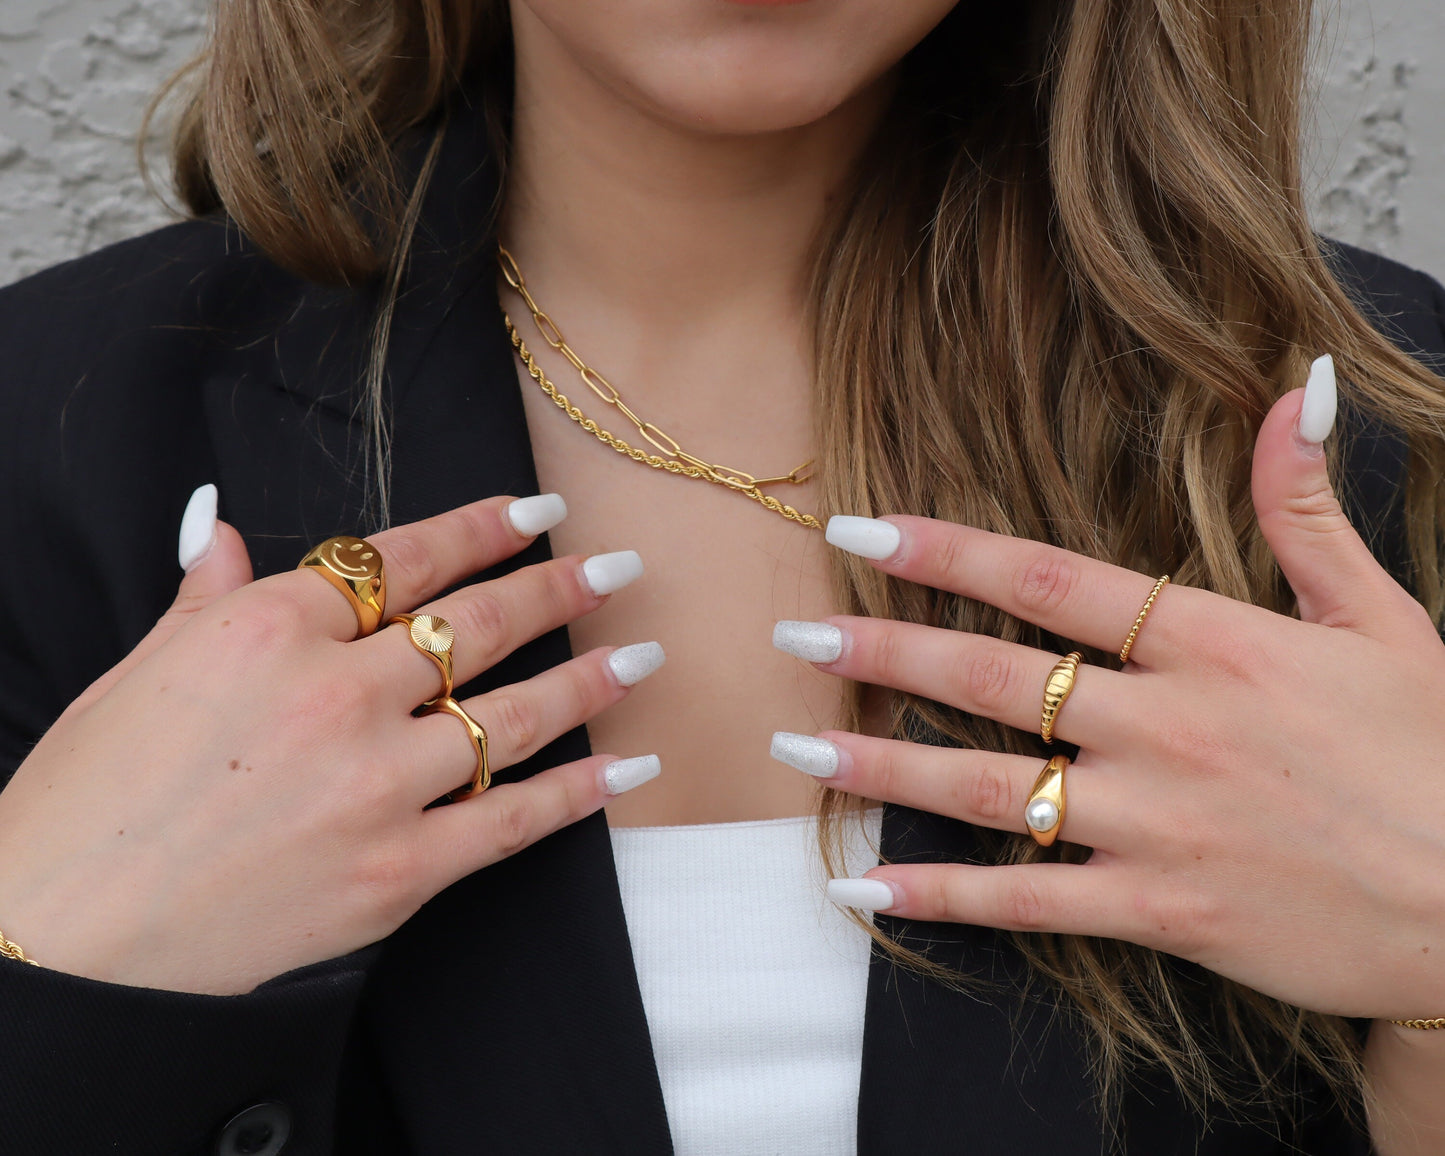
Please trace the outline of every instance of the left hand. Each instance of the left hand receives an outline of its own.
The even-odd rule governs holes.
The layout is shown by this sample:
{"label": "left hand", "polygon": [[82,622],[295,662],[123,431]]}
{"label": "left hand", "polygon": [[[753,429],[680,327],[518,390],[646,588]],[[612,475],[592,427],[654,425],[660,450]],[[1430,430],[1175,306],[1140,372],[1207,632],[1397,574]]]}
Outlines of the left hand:
{"label": "left hand", "polygon": [[[883,866],[866,874],[887,884],[877,903],[855,902],[900,917],[1123,939],[1184,957],[1266,994],[1311,1010],[1355,1017],[1445,1016],[1445,647],[1425,610],[1380,567],[1333,497],[1321,449],[1300,439],[1294,427],[1304,390],[1294,390],[1274,404],[1256,440],[1251,487],[1261,529],[1300,603],[1299,620],[1198,588],[1166,583],[1140,631],[1124,670],[1083,663],[1053,733],[1081,749],[1068,771],[1062,839],[1094,849],[1087,864]],[[892,575],[985,602],[1065,638],[1117,652],[1156,578],[1045,544],[924,518],[891,516],[900,544],[878,567]],[[1039,731],[1044,680],[1059,655],[985,636],[871,618],[837,616],[827,621],[842,631],[842,655],[819,670],[924,696],[1027,731]],[[837,746],[835,788],[1009,831],[1024,832],[1023,809],[1043,760],[982,750],[946,749],[833,731],[820,736]]]}

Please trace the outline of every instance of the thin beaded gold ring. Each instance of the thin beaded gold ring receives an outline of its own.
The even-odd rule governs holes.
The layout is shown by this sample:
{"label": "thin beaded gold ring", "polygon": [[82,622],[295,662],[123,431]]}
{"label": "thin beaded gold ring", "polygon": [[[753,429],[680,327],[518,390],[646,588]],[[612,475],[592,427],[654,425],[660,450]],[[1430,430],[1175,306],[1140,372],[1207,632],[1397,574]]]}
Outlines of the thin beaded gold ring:
{"label": "thin beaded gold ring", "polygon": [[1154,602],[1163,587],[1170,579],[1169,574],[1164,574],[1158,579],[1139,612],[1124,644],[1119,653],[1120,662],[1126,662],[1139,631]]}

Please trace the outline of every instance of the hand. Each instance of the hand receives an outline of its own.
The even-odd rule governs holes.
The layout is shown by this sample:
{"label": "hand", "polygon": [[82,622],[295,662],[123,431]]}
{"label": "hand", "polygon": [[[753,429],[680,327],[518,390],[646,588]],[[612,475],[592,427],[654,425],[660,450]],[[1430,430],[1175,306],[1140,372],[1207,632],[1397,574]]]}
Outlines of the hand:
{"label": "hand", "polygon": [[[908,918],[1118,938],[1182,956],[1276,998],[1317,1011],[1351,1016],[1407,1018],[1445,1016],[1445,647],[1424,609],[1378,565],[1333,498],[1320,449],[1294,432],[1303,391],[1295,390],[1274,405],[1256,440],[1252,486],[1260,527],[1300,602],[1301,621],[1197,588],[1165,584],[1122,670],[1081,664],[1075,688],[1056,718],[1055,736],[1081,748],[1068,773],[1062,838],[1094,849],[1086,864],[885,866],[837,890],[842,901]],[[1156,578],[1047,545],[928,519],[895,517],[851,522],[853,546],[889,574],[986,602],[1067,639],[1117,652]],[[864,682],[894,687],[1038,733],[1044,681],[1058,655],[988,637],[868,618],[834,617],[839,656],[819,669]],[[1024,805],[1044,760],[980,750],[943,749],[829,731],[821,742],[783,735],[782,750],[839,789],[1021,833]]]}
{"label": "hand", "polygon": [[[599,808],[607,798],[609,755],[598,755],[425,812],[427,804],[470,782],[477,760],[462,723],[446,713],[413,718],[411,710],[440,691],[440,673],[396,625],[357,640],[356,616],[344,596],[316,574],[298,569],[255,582],[240,534],[219,522],[210,554],[186,574],[173,607],[130,655],[67,708],[0,793],[0,846],[7,848],[0,883],[0,927],[43,966],[112,982],[214,994],[242,993],[285,971],[355,950],[388,935],[436,892]],[[614,590],[628,575],[598,582],[598,561],[570,557],[523,568],[493,581],[467,586],[426,607],[455,626],[454,683],[462,685],[524,642],[592,611],[606,601],[590,584]],[[511,766],[622,698],[661,658],[655,645],[613,661],[614,648],[600,648],[522,682],[461,702],[488,733],[491,767]],[[444,589],[520,551],[541,528],[520,533],[507,513],[511,499],[494,498],[374,535],[388,583],[387,615],[412,610]],[[635,785],[656,762],[612,772],[613,789]]]}

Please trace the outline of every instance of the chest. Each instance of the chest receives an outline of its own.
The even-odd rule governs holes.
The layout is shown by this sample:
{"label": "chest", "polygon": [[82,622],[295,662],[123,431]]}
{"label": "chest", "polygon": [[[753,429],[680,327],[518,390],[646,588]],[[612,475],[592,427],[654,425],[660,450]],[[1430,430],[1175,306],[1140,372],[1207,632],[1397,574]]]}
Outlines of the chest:
{"label": "chest", "polygon": [[[773,730],[815,731],[836,723],[843,693],[840,682],[774,650],[770,634],[778,618],[817,619],[835,611],[827,546],[820,532],[789,521],[729,488],[648,467],[607,446],[572,421],[529,378],[522,376],[523,399],[540,488],[563,494],[570,514],[550,535],[554,555],[637,549],[647,569],[641,579],[568,629],[575,654],[600,646],[656,640],[667,652],[667,664],[622,703],[594,719],[587,729],[594,750],[622,754],[659,753],[663,777],[608,807],[613,825],[662,825],[772,818],[806,813],[812,806],[814,786],[768,759],[768,745]],[[761,422],[750,455],[732,458],[743,470],[784,472],[810,455],[805,414],[794,421]],[[580,389],[573,394],[593,400],[588,415],[623,438],[633,432],[628,422]],[[778,497],[806,511],[815,496],[812,485],[774,487]],[[690,451],[708,458],[708,429],[690,430],[691,442],[675,434]]]}

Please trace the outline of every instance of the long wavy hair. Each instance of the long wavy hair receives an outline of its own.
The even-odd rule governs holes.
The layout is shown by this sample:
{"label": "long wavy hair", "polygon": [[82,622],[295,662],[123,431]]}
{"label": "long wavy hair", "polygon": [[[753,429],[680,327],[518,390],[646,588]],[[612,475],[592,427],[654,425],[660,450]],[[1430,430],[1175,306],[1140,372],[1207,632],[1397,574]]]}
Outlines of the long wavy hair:
{"label": "long wavy hair", "polygon": [[[1445,608],[1445,393],[1440,380],[1381,338],[1333,275],[1301,201],[1299,126],[1311,0],[1032,0],[954,12],[909,56],[892,105],[818,243],[812,281],[822,511],[919,513],[1042,541],[1290,614],[1296,602],[1257,526],[1250,496],[1250,451],[1263,416],[1279,394],[1303,381],[1309,356],[1329,350],[1340,372],[1342,404],[1398,430],[1408,447],[1406,580],[1438,623]],[[365,397],[371,432],[370,474],[385,524],[389,467],[381,401],[389,313],[441,130],[419,172],[398,173],[397,144],[433,123],[466,72],[481,77],[496,154],[505,164],[513,80],[507,0],[231,0],[217,7],[208,47],[161,92],[183,98],[173,137],[175,188],[194,214],[223,210],[278,264],[318,282],[383,285]],[[1139,945],[1090,937],[1017,934],[1038,983],[1055,984],[1091,1032],[1100,1088],[1112,1098],[1140,1064],[1164,1071],[1191,1102],[1290,1108],[1292,1072],[1302,1061],[1350,1105],[1363,1085],[1358,1035],[1347,1021],[1298,1009]],[[833,552],[839,604],[845,611],[941,625],[1058,651],[1075,647],[990,606],[888,578],[844,552]],[[894,735],[961,746],[1040,755],[1038,740],[992,721],[898,693],[890,701]],[[1087,855],[1081,848],[1038,849],[1028,837],[979,832],[998,863]],[[836,863],[847,798],[824,792],[823,855]],[[1349,487],[1338,436],[1327,449],[1338,492]],[[893,953],[954,983],[926,958],[893,942]],[[862,706],[855,686],[843,726],[858,726]]]}

